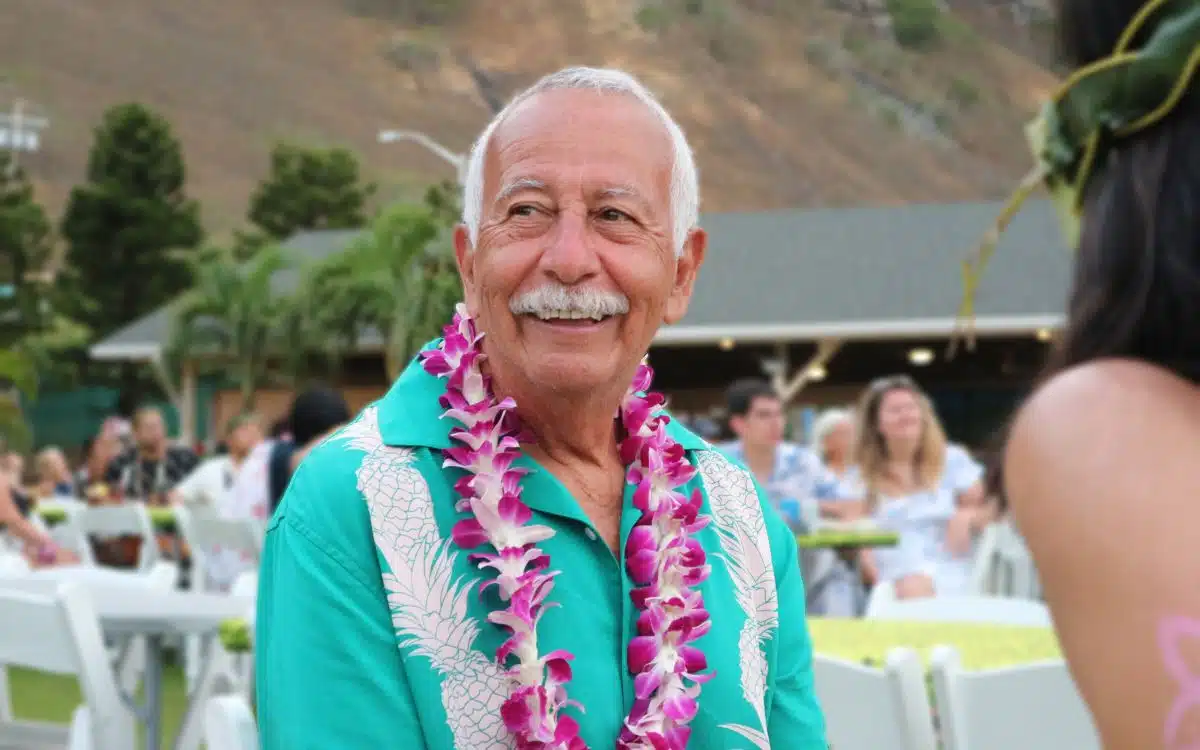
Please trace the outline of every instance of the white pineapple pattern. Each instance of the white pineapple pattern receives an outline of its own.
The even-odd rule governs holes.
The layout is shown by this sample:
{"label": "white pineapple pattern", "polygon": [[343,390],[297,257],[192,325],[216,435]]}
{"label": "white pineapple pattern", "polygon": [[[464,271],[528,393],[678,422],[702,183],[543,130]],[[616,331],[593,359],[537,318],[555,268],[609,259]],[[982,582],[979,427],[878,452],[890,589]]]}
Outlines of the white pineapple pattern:
{"label": "white pineapple pattern", "polygon": [[507,679],[495,662],[473,647],[480,625],[468,615],[468,597],[475,590],[471,583],[453,575],[458,556],[450,541],[440,535],[433,512],[429,486],[415,466],[413,450],[384,446],[379,430],[377,407],[370,407],[332,438],[346,442],[345,449],[365,452],[356,474],[357,486],[368,504],[374,541],[392,571],[382,574],[399,646],[411,650],[411,654],[429,659],[434,671],[441,677],[441,698],[456,750],[510,750],[514,744],[500,717],[500,708],[508,693]]}
{"label": "white pineapple pattern", "polygon": [[738,642],[741,667],[741,686],[744,699],[750,704],[759,720],[760,729],[738,724],[726,724],[721,726],[743,736],[761,750],[770,749],[765,712],[765,703],[768,667],[763,644],[778,628],[778,600],[769,539],[760,501],[751,476],[717,451],[703,451],[696,454],[697,465],[706,491],[715,528],[721,543],[723,558],[733,584],[736,600],[746,617]]}

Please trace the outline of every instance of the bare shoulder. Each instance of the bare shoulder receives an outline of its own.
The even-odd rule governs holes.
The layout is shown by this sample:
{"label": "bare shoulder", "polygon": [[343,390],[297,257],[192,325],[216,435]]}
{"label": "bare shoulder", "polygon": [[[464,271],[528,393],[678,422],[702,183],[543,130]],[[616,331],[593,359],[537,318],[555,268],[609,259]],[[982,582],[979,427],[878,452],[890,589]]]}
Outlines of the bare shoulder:
{"label": "bare shoulder", "polygon": [[[1119,495],[1122,488],[1137,486],[1145,488],[1147,482],[1197,481],[1200,449],[1200,389],[1167,371],[1145,363],[1126,360],[1102,360],[1065,371],[1041,387],[1021,409],[1012,432],[1006,454],[1006,484],[1015,497],[1030,497],[1070,487],[1072,498],[1062,497],[1058,503],[1086,502],[1092,507],[1100,496]],[[1085,487],[1092,493],[1091,498],[1078,498]]]}
{"label": "bare shoulder", "polygon": [[1126,750],[1163,746],[1163,718],[1177,689],[1164,666],[1159,634],[1163,617],[1182,617],[1200,621],[1200,557],[1194,540],[1200,517],[1200,389],[1166,371],[1140,362],[1100,361],[1062,373],[1040,388],[1019,413],[1006,453],[1005,483],[1014,517],[1033,554],[1068,664],[1097,722],[1107,748]]}

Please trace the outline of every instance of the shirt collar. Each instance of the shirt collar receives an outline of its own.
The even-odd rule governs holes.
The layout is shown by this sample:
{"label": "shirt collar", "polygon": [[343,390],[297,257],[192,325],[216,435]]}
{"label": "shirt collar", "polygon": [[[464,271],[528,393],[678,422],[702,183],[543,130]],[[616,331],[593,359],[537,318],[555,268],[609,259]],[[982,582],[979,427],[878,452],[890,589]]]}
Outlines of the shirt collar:
{"label": "shirt collar", "polygon": [[[441,418],[444,410],[438,400],[445,391],[444,381],[426,372],[418,357],[412,360],[378,405],[379,424],[382,440],[386,445],[396,447],[423,447],[440,450],[452,447],[449,433],[453,424]],[[667,426],[667,434],[687,451],[711,449],[711,445],[672,417]],[[440,339],[429,343],[422,349],[430,349],[440,344]]]}

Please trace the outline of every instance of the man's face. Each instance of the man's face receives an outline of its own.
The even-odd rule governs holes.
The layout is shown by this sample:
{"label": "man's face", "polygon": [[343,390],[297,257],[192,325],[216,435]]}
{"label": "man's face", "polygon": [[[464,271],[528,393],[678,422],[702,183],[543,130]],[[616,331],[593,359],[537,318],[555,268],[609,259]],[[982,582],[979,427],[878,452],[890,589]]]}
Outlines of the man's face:
{"label": "man's face", "polygon": [[785,421],[782,403],[779,399],[767,396],[758,396],[753,399],[746,414],[733,417],[730,422],[731,427],[744,444],[757,447],[777,446],[783,439]]}
{"label": "man's face", "polygon": [[140,414],[135,425],[135,440],[140,447],[147,448],[157,448],[165,441],[166,437],[165,425],[161,414],[155,411],[148,411]]}
{"label": "man's face", "polygon": [[[682,255],[676,258],[671,231],[670,181],[673,161],[670,137],[652,112],[631,96],[574,90],[541,92],[517,107],[495,131],[485,160],[482,216],[477,246],[472,248],[465,227],[456,232],[456,250],[468,308],[486,334],[485,345],[492,362],[532,385],[575,394],[613,386],[624,388],[660,324],[678,321],[686,312],[695,275],[704,257],[705,235],[697,229],[688,238]],[[582,317],[556,314],[555,308],[582,299],[583,308],[607,312]]]}
{"label": "man's face", "polygon": [[262,439],[261,429],[256,422],[250,421],[239,425],[228,434],[227,443],[230,453],[235,456],[246,456]]}

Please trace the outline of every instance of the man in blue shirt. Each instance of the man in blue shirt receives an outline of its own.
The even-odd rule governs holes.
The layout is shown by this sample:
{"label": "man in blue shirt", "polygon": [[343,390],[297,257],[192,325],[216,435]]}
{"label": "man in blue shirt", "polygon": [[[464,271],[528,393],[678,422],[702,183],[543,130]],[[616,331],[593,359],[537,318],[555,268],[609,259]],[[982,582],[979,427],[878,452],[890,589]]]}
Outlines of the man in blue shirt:
{"label": "man in blue shirt", "polygon": [[730,427],[738,439],[720,447],[726,454],[747,466],[766,492],[773,506],[793,528],[803,529],[812,524],[818,516],[817,487],[833,481],[814,452],[804,446],[783,441],[786,420],[782,400],[765,380],[750,378],[735,381],[726,393]]}

